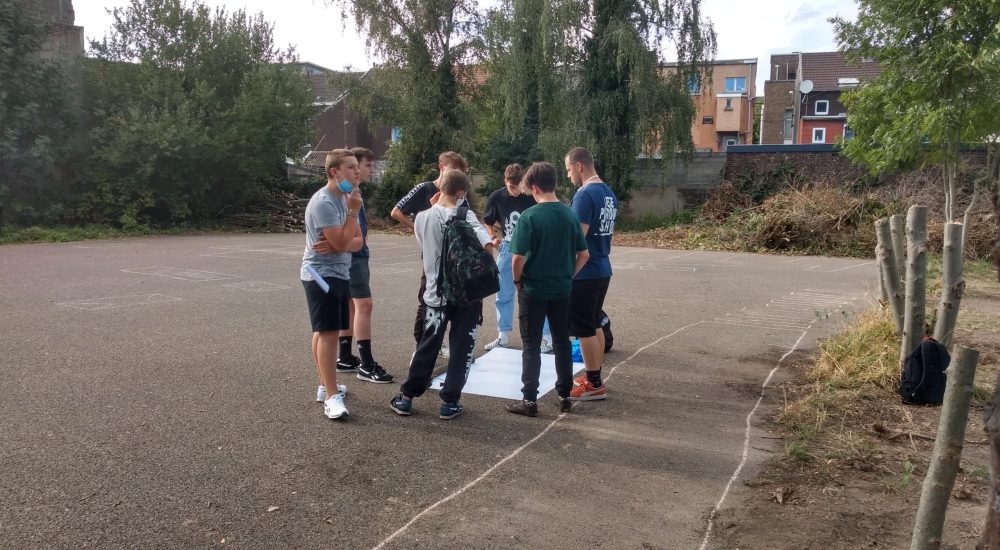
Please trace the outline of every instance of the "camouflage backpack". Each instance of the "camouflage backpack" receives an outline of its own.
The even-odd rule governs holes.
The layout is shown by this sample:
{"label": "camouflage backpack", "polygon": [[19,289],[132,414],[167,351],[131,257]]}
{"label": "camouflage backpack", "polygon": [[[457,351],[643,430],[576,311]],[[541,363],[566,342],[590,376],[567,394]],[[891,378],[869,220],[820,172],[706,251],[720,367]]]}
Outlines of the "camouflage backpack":
{"label": "camouflage backpack", "polygon": [[466,220],[468,207],[458,207],[454,217],[446,223],[444,228],[442,252],[437,281],[438,294],[450,305],[465,306],[480,300],[499,291],[499,273],[492,255],[485,250],[472,227]]}

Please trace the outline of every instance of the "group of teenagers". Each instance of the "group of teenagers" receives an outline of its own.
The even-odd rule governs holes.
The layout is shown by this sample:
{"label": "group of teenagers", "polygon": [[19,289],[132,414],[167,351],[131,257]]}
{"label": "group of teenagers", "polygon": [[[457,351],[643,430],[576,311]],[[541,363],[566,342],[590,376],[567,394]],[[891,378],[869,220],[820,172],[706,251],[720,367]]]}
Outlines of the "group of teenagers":
{"label": "group of teenagers", "polygon": [[[430,387],[438,355],[446,357],[448,364],[440,394],[439,419],[451,419],[465,412],[460,397],[475,358],[476,339],[483,321],[481,300],[462,305],[447,302],[441,291],[439,274],[447,225],[461,212],[482,247],[496,257],[500,290],[495,296],[499,335],[485,346],[485,350],[509,346],[516,298],[522,351],[522,399],[505,407],[509,413],[537,417],[541,353],[554,352],[559,412],[570,412],[573,401],[605,399],[607,395],[601,372],[605,349],[602,311],[612,272],[609,256],[618,206],[617,197],[596,172],[593,156],[586,148],[575,147],[564,158],[567,176],[577,189],[570,208],[556,197],[557,168],[548,162],[536,162],[526,169],[515,163],[505,168],[503,187],[489,195],[481,222],[470,205],[471,186],[464,157],[451,151],[440,154],[437,179],[419,184],[397,202],[390,215],[413,231],[421,251],[422,271],[414,330],[415,347],[407,378],[388,405],[397,415],[410,416],[416,399]],[[355,373],[358,379],[376,383],[391,383],[395,378],[374,359],[371,338],[372,298],[367,237],[368,229],[361,188],[372,180],[375,156],[369,149],[357,148],[332,150],[325,159],[326,184],[312,195],[305,210],[306,245],[300,275],[305,291],[312,328],[312,353],[320,383],[316,399],[324,404],[324,414],[332,420],[350,415],[345,404],[347,387],[337,382],[338,373]],[[578,339],[586,371],[574,380],[571,335]],[[356,338],[358,357],[352,353]]]}

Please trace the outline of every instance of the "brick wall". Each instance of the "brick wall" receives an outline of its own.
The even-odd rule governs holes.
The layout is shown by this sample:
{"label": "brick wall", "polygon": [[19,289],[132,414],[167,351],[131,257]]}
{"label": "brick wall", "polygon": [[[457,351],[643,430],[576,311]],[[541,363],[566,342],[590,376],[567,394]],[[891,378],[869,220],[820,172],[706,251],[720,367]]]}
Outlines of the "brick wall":
{"label": "brick wall", "polygon": [[[741,147],[729,151],[723,175],[724,181],[735,181],[741,177],[753,177],[784,170],[793,170],[806,182],[837,184],[849,184],[871,176],[866,168],[854,164],[830,145],[797,145],[795,146],[759,146]],[[969,166],[977,166],[985,163],[985,150],[969,150],[962,153],[962,160]],[[897,177],[889,174],[888,178]]]}

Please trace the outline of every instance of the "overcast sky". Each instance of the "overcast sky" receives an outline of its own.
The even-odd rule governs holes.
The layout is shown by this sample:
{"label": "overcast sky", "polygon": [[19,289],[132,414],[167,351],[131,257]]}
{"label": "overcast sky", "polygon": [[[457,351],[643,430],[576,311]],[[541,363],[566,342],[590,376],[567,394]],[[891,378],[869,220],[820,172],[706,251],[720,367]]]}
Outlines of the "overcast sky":
{"label": "overcast sky", "polygon": [[[837,15],[850,19],[856,16],[857,6],[854,0],[759,0],[753,2],[726,0],[703,0],[702,13],[713,22],[718,36],[718,59],[758,59],[757,95],[763,94],[763,82],[769,72],[768,63],[771,54],[798,51],[833,51],[836,47],[831,26],[827,19]],[[320,0],[202,0],[208,6],[225,6],[228,10],[244,9],[250,13],[263,12],[265,18],[274,24],[276,42],[282,46],[293,45],[301,60],[312,62],[331,69],[342,69],[349,65],[358,68],[370,67],[371,61],[365,50],[364,39],[349,22],[345,25],[339,8]],[[83,26],[87,40],[101,38],[107,31],[112,21],[106,10],[127,5],[129,0],[75,0],[76,25]]]}

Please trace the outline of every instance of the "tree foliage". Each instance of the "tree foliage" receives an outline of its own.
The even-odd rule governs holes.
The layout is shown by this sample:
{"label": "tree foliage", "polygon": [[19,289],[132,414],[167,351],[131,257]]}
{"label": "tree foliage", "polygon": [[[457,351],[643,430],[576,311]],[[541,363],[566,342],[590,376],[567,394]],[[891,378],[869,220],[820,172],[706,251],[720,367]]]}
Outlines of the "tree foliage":
{"label": "tree foliage", "polygon": [[[654,155],[662,153],[668,160],[675,151],[689,152],[693,149],[691,127],[695,114],[695,107],[688,92],[687,75],[698,73],[700,64],[715,54],[715,31],[700,18],[700,0],[594,0],[590,29],[594,30],[584,43],[585,57],[581,92],[585,125],[600,172],[612,185],[618,195],[626,201],[635,182],[632,175],[638,154]],[[665,42],[671,42],[677,54],[677,71],[668,73],[660,69],[660,52]]]}
{"label": "tree foliage", "polygon": [[[600,171],[624,200],[635,183],[632,176],[638,154],[661,155],[668,161],[675,153],[692,151],[691,125],[696,110],[687,91],[687,74],[698,74],[716,49],[712,27],[700,19],[700,0],[549,0],[545,1],[507,0],[489,14],[485,31],[487,67],[492,75],[485,92],[491,95],[484,113],[498,128],[486,152],[493,172],[509,162],[545,159],[561,164],[563,154],[574,144],[591,147]],[[675,50],[679,67],[676,72],[662,70],[664,48]]]}
{"label": "tree foliage", "polygon": [[88,64],[86,73],[92,118],[92,151],[85,172],[87,192],[77,211],[82,218],[94,221],[114,221],[125,225],[177,221],[211,221],[225,212],[239,209],[285,179],[285,156],[296,154],[311,134],[310,119],[314,112],[307,83],[292,65],[294,53],[275,49],[271,26],[261,16],[209,8],[197,1],[189,5],[181,0],[133,0],[127,7],[114,9],[112,30],[101,41],[91,42],[91,54],[97,59]]}
{"label": "tree foliage", "polygon": [[342,83],[350,88],[349,105],[371,121],[400,128],[401,140],[390,148],[388,170],[384,173],[377,200],[378,210],[385,213],[387,206],[417,182],[430,176],[436,168],[437,155],[449,148],[468,155],[468,118],[462,98],[464,89],[469,87],[475,77],[467,63],[479,46],[478,6],[474,0],[429,1],[425,0],[335,0],[366,35],[368,50],[384,62],[365,74]]}
{"label": "tree foliage", "polygon": [[[944,164],[945,184],[951,194],[961,144],[977,144],[1000,131],[1000,25],[1000,3],[977,0],[922,0],[916,3],[905,0],[860,0],[858,20],[853,22],[838,18],[832,19],[840,46],[852,60],[874,59],[882,69],[881,75],[857,90],[844,94],[843,101],[848,110],[848,124],[856,134],[842,145],[846,155],[879,171],[921,164]],[[952,218],[954,205],[950,203],[948,218]]]}
{"label": "tree foliage", "polygon": [[74,63],[64,63],[41,54],[48,30],[46,26],[34,18],[21,2],[0,2],[0,223],[9,224],[51,223],[61,220],[64,194],[70,189],[66,176],[68,167],[76,160],[80,145],[79,136],[82,112],[78,99],[78,66]]}

